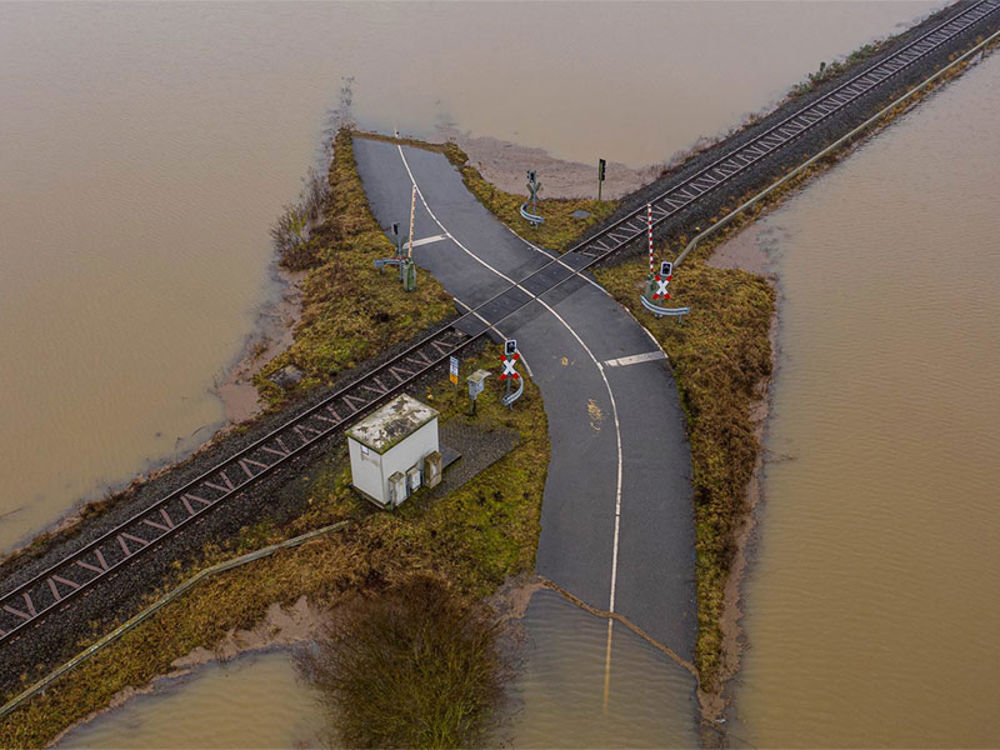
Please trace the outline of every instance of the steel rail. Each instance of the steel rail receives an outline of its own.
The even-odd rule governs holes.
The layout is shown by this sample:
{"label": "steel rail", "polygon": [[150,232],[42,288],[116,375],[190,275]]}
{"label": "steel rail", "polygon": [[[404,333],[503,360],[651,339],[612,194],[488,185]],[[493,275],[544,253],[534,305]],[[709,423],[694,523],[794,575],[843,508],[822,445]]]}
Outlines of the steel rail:
{"label": "steel rail", "polygon": [[[765,130],[744,144],[723,155],[688,178],[651,199],[655,226],[677,214],[709,192],[713,191],[747,170],[754,164],[772,154],[908,69],[915,63],[985,18],[1000,10],[1000,0],[980,0],[978,2],[916,38],[895,52],[868,67],[809,104],[805,105]],[[642,205],[571,248],[566,252],[590,256],[630,244],[647,230],[646,206]]]}
{"label": "steel rail", "polygon": [[426,337],[363,377],[347,385],[309,409],[155,502],[0,597],[0,644],[8,640],[24,628],[57,608],[64,606],[98,581],[110,577],[123,565],[175,533],[225,500],[330,435],[348,420],[369,410],[440,364],[468,336],[450,326]]}
{"label": "steel rail", "polygon": [[[342,428],[348,419],[358,417],[444,363],[447,358],[462,351],[487,332],[534,301],[612,255],[646,231],[645,208],[623,217],[549,262],[456,319],[449,327],[425,337],[383,364],[282,425],[16,587],[0,595],[0,645],[56,609],[64,607],[100,581],[114,576],[125,563],[130,562],[234,495]],[[656,225],[844,107],[861,97],[1000,8],[1000,0],[982,0],[788,117],[653,200]],[[551,268],[570,271],[566,276],[533,293],[523,285]],[[796,132],[781,132],[790,122],[832,100],[837,106],[824,112]],[[525,294],[498,318],[486,319],[481,312],[511,295]],[[754,149],[752,157],[728,173],[718,167]],[[483,321],[483,329],[473,334],[462,332],[457,325],[467,320],[474,324]],[[576,269],[566,266],[564,258],[572,252],[586,261]],[[643,219],[638,232],[621,231],[637,215]],[[671,195],[693,189],[679,206],[670,205]],[[908,51],[916,52],[895,69],[891,65]],[[862,90],[849,91],[849,87],[870,76]],[[921,49],[917,47],[937,34],[941,37]],[[718,179],[707,175],[715,168],[722,176]],[[849,96],[837,101],[835,97],[846,90]],[[886,64],[890,73],[877,77]],[[597,242],[610,237],[611,245]],[[582,251],[593,246],[597,254]],[[668,202],[668,210],[656,204]]]}

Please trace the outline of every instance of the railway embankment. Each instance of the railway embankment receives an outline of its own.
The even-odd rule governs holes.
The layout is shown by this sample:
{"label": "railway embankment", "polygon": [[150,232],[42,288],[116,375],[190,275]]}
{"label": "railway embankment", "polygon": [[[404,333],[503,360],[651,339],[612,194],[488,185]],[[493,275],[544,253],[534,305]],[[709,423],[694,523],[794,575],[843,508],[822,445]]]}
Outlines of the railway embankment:
{"label": "railway embankment", "polygon": [[[330,553],[336,564],[325,579],[322,565],[313,569],[317,580],[308,582],[305,567],[278,568],[273,579],[219,580],[215,594],[185,597],[202,603],[171,605],[158,623],[153,621],[103,657],[69,675],[0,724],[0,746],[34,745],[102,704],[117,688],[142,684],[198,644],[209,649],[229,630],[251,626],[271,602],[292,600],[318,586],[330,595],[330,580],[348,581],[355,590],[377,589],[411,564],[427,569],[443,566],[464,592],[482,596],[506,577],[531,568],[547,451],[543,414],[529,383],[522,415],[480,409],[479,427],[519,431],[521,468],[513,469],[502,460],[481,477],[495,486],[487,494],[481,481],[472,482],[429,515],[419,504],[389,523],[352,497],[344,473],[342,440],[336,438],[286,464],[144,556],[17,639],[4,643],[0,674],[0,695],[5,700],[76,653],[181,579],[220,560],[327,523],[351,518],[359,527],[343,553]],[[337,141],[325,222],[311,236],[310,276],[304,285],[305,311],[292,348],[266,367],[258,378],[270,406],[263,415],[221,436],[187,460],[86,509],[74,527],[44,537],[0,565],[4,591],[23,582],[323,399],[328,393],[390,359],[417,334],[445,326],[454,313],[451,299],[432,278],[422,277],[417,294],[403,295],[392,278],[375,271],[373,259],[391,254],[392,247],[369,212],[353,162],[349,136]],[[290,364],[304,373],[299,385],[282,390],[265,378]],[[434,403],[457,419],[467,405],[449,390]],[[461,543],[463,524],[493,529],[484,544]],[[440,384],[436,375],[415,384],[419,396]],[[157,655],[144,663],[136,649]],[[430,537],[417,544],[412,541],[421,532]]]}
{"label": "railway embankment", "polygon": [[[855,128],[911,88],[923,81],[1000,28],[1000,19],[994,14],[959,34],[938,49],[924,56],[872,91],[860,97],[782,147],[769,154],[719,188],[703,195],[690,206],[657,225],[654,237],[677,253],[698,228],[704,229],[713,217],[723,215],[803,162]],[[920,23],[897,36],[867,45],[835,65],[826,65],[793,88],[785,100],[769,113],[756,117],[670,168],[657,180],[621,199],[611,220],[626,216],[657,196],[680,184],[729,153],[749,143],[799,109],[820,99],[866,68],[885,59],[963,10],[976,4],[976,0],[962,0],[931,15]],[[631,254],[626,250],[609,259],[607,266],[624,262]],[[641,254],[646,250],[643,239],[633,245],[631,255]],[[596,232],[596,227],[584,235],[583,239]]]}

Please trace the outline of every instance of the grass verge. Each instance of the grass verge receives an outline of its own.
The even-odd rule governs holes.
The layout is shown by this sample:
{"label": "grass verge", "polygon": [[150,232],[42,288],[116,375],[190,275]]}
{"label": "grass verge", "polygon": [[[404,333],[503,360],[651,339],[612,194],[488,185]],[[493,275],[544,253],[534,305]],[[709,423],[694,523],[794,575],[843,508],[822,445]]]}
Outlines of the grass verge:
{"label": "grass verge", "polygon": [[734,531],[742,517],[746,487],[752,475],[759,449],[752,413],[753,403],[760,398],[759,384],[770,375],[772,363],[768,334],[775,301],[774,291],[764,278],[743,271],[716,269],[699,259],[687,262],[677,274],[671,288],[677,299],[691,307],[691,312],[682,323],[666,318],[657,320],[641,309],[638,299],[648,273],[648,264],[641,257],[596,273],[600,282],[651,331],[670,358],[687,421],[693,472],[697,562],[698,630],[695,659],[703,690],[711,690],[715,684],[722,644],[719,624],[724,605],[724,589],[733,553]]}
{"label": "grass verge", "polygon": [[[469,163],[467,154],[454,143],[432,144],[409,138],[395,138],[375,133],[359,132],[358,135],[375,140],[390,142],[442,153],[459,169],[466,187],[474,194],[479,201],[503,222],[529,241],[546,248],[560,252],[565,251],[588,228],[612,215],[619,204],[615,201],[599,201],[592,199],[540,199],[537,203],[537,213],[545,217],[545,223],[538,227],[532,227],[520,216],[519,208],[527,200],[527,188],[524,196],[503,191],[487,181],[474,166]],[[571,215],[578,210],[586,211],[590,216],[582,220]]]}
{"label": "grass verge", "polygon": [[[416,291],[403,293],[395,268],[382,273],[375,268],[373,260],[393,256],[395,249],[371,213],[355,163],[350,132],[342,129],[336,137],[329,175],[329,191],[323,209],[323,221],[312,231],[304,248],[297,248],[294,255],[284,257],[286,264],[310,269],[303,283],[303,313],[291,347],[264,366],[254,379],[259,391],[273,405],[284,403],[289,397],[319,385],[328,384],[339,374],[386,349],[408,339],[454,312],[451,298],[433,277],[421,273]],[[287,391],[269,379],[289,364],[304,372],[303,380]]]}
{"label": "grass verge", "polygon": [[[459,489],[435,500],[422,490],[394,513],[374,512],[351,491],[345,448],[339,447],[325,459],[314,479],[302,484],[311,510],[279,529],[266,524],[247,528],[225,548],[211,547],[205,550],[203,567],[256,547],[280,541],[337,520],[354,519],[346,530],[214,577],[171,604],[19,708],[0,725],[0,747],[41,747],[65,728],[107,705],[115,694],[128,686],[141,687],[170,669],[171,662],[199,646],[211,649],[230,631],[255,627],[273,601],[289,607],[303,595],[319,607],[333,607],[356,594],[375,595],[404,584],[417,573],[448,581],[458,595],[477,600],[494,592],[508,577],[532,570],[539,529],[540,507],[549,455],[546,420],[538,389],[529,381],[516,409],[508,410],[500,405],[501,385],[491,381],[480,399],[475,423],[479,429],[512,428],[520,434],[520,446]],[[448,419],[470,419],[465,391],[445,382],[421,395]],[[478,368],[495,364],[500,350],[492,345],[466,366]],[[178,581],[195,572],[178,570]]]}

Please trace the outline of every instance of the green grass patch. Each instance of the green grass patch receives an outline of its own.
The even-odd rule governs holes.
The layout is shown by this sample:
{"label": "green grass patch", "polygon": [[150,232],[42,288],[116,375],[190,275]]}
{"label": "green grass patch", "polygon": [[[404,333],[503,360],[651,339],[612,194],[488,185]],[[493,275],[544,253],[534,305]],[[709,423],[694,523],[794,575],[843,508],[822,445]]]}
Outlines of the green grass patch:
{"label": "green grass patch", "polygon": [[[329,384],[338,374],[413,336],[455,312],[450,296],[430,274],[420,272],[416,291],[404,293],[395,268],[380,272],[374,266],[373,260],[392,256],[396,250],[379,226],[371,212],[357,170],[349,131],[343,130],[336,136],[322,221],[311,232],[305,247],[282,259],[291,267],[310,269],[303,283],[303,313],[291,347],[264,366],[254,379],[259,391],[273,405],[284,403],[288,397],[318,385]],[[288,364],[303,370],[305,377],[293,388],[286,391],[268,378]]]}
{"label": "green grass patch", "polygon": [[[351,490],[345,449],[339,448],[325,459],[315,477],[303,483],[310,510],[284,526],[255,525],[224,547],[208,547],[198,569],[232,557],[252,545],[270,544],[338,520],[353,519],[348,529],[209,579],[144,622],[18,709],[0,725],[0,747],[40,747],[51,741],[62,729],[107,705],[113,695],[128,686],[140,687],[169,670],[172,661],[199,646],[211,649],[232,629],[255,627],[273,601],[288,607],[304,595],[317,606],[332,607],[359,593],[371,597],[404,585],[416,574],[447,581],[457,595],[473,601],[493,593],[508,577],[532,571],[540,524],[540,507],[549,457],[546,419],[538,390],[530,381],[513,411],[500,405],[501,385],[492,379],[480,399],[475,424],[483,429],[504,428],[518,431],[519,446],[458,490],[434,500],[422,489],[395,512],[375,512]],[[421,395],[448,419],[469,419],[467,392],[446,382]],[[465,367],[488,367],[497,363],[499,349],[491,345]],[[177,570],[177,581],[186,579],[196,570]],[[95,638],[81,639],[81,649]]]}

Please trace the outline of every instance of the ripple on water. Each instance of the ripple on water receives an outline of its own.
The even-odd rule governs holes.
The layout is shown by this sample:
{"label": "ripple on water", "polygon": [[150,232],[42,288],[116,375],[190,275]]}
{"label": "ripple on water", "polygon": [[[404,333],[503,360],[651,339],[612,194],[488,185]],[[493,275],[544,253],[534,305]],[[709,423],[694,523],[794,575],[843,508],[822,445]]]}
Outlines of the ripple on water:
{"label": "ripple on water", "polygon": [[516,712],[503,733],[518,747],[635,747],[694,746],[698,743],[695,728],[697,707],[692,676],[669,658],[618,623],[613,632],[609,693],[606,711],[604,705],[607,621],[589,614],[547,589],[534,594],[524,619],[524,664],[511,689],[512,710]]}

